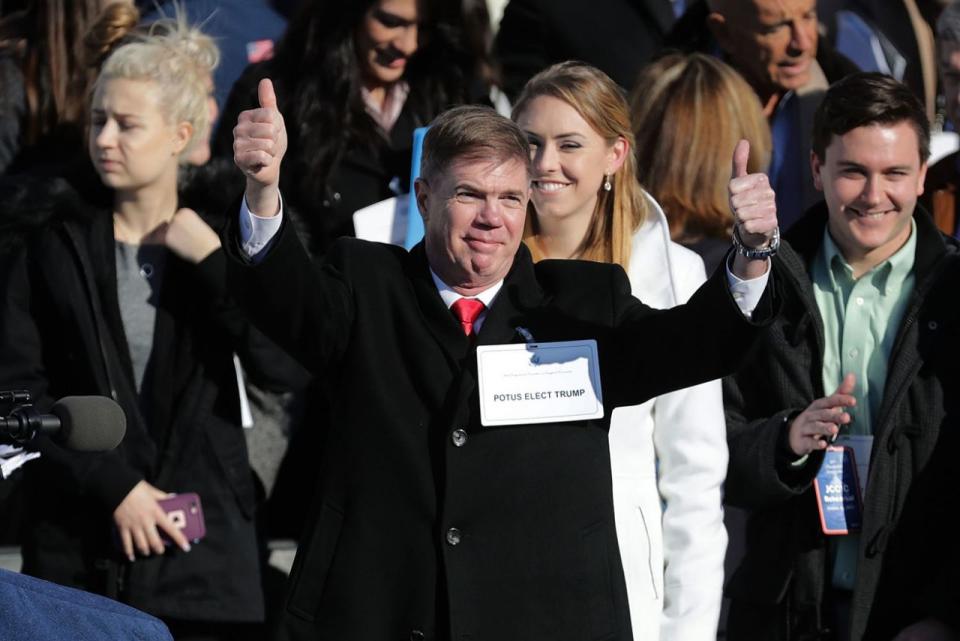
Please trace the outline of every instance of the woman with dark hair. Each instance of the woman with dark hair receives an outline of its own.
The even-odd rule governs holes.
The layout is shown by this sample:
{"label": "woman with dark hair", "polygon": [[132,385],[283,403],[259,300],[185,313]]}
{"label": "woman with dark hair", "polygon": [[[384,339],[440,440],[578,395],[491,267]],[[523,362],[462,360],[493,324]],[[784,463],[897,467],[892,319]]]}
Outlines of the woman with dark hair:
{"label": "woman with dark hair", "polygon": [[0,21],[0,158],[0,173],[15,173],[25,170],[38,170],[40,165],[59,164],[64,161],[64,148],[80,154],[83,150],[82,126],[85,116],[86,92],[92,79],[92,73],[85,68],[83,52],[83,36],[107,2],[103,0],[33,0],[21,11],[13,13]]}
{"label": "woman with dark hair", "polygon": [[239,112],[257,105],[257,83],[264,77],[272,78],[290,136],[290,171],[285,174],[284,198],[310,253],[321,254],[333,238],[353,234],[352,214],[362,207],[407,191],[413,128],[426,125],[441,109],[467,100],[474,66],[459,37],[463,16],[458,4],[436,0],[361,0],[353,2],[313,1],[304,5],[278,46],[274,58],[248,68],[229,97],[215,143],[215,155],[232,157],[232,126]]}

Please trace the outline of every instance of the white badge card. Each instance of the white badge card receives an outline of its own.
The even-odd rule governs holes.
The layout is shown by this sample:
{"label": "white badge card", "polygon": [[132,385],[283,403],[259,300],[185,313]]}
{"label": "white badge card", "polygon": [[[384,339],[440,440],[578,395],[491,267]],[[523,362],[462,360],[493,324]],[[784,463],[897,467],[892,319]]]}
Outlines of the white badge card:
{"label": "white badge card", "polygon": [[600,380],[597,345],[595,340],[479,346],[477,352],[481,421],[482,425],[489,426],[577,421],[602,418],[604,413]]}

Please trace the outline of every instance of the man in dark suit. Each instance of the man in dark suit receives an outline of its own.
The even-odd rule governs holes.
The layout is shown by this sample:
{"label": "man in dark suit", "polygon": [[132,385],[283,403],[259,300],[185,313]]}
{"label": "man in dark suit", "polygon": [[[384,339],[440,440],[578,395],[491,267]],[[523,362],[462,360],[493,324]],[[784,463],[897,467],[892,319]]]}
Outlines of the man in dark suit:
{"label": "man in dark suit", "polygon": [[495,53],[502,68],[504,88],[510,98],[515,98],[531,77],[552,64],[572,59],[586,62],[602,70],[628,91],[632,88],[641,67],[660,50],[675,18],[675,7],[683,7],[683,0],[510,0],[505,9],[495,41]]}
{"label": "man in dark suit", "polygon": [[[308,366],[335,373],[337,405],[319,465],[321,482],[293,570],[280,638],[322,639],[625,640],[631,637],[625,589],[614,527],[607,433],[610,409],[713,378],[732,368],[759,330],[744,313],[763,321],[772,315],[772,300],[762,294],[776,231],[775,200],[764,175],[746,175],[747,144],[738,147],[731,190],[742,245],[729,273],[722,270],[684,307],[658,313],[631,297],[625,273],[617,266],[576,261],[543,261],[535,266],[521,241],[530,187],[529,144],[518,126],[485,107],[460,107],[438,117],[424,141],[423,174],[417,183],[417,200],[426,228],[425,241],[411,251],[347,238],[335,246],[321,267],[312,266],[280,212],[279,169],[286,141],[271,85],[260,83],[260,109],[244,112],[235,131],[235,160],[248,179],[238,230],[227,230],[229,287],[259,325]],[[558,383],[584,365],[598,374],[574,386]],[[582,356],[551,357],[572,348],[567,341],[586,341]],[[597,396],[590,408],[569,400]],[[506,385],[509,391],[491,395],[490,388]]]}

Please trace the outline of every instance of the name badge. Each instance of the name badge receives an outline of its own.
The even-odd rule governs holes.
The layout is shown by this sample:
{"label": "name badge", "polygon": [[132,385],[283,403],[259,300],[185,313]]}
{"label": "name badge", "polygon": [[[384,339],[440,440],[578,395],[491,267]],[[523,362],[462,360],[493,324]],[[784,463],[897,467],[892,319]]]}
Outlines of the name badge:
{"label": "name badge", "polygon": [[600,380],[597,345],[595,340],[479,346],[477,352],[481,423],[485,426],[562,422],[602,418],[604,413]]}
{"label": "name badge", "polygon": [[822,530],[825,535],[844,535],[859,531],[862,525],[862,499],[858,480],[854,450],[848,447],[830,446],[826,449],[823,463],[815,479],[814,487],[817,499]]}

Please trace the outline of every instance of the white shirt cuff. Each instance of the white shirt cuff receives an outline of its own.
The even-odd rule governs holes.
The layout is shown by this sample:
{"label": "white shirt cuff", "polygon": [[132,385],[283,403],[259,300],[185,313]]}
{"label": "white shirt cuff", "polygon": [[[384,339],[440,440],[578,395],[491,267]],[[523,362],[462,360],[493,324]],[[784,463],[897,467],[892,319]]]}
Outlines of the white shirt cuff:
{"label": "white shirt cuff", "polygon": [[268,217],[257,216],[249,208],[244,195],[240,210],[240,233],[241,247],[244,253],[256,262],[266,253],[279,230],[282,222],[283,212],[282,195],[280,199],[279,211],[276,216]]}
{"label": "white shirt cuff", "polygon": [[742,280],[733,273],[729,259],[725,264],[727,280],[734,300],[746,318],[750,318],[758,303],[768,283],[770,270],[770,263],[769,258],[766,262],[766,273],[756,278],[748,280]]}

